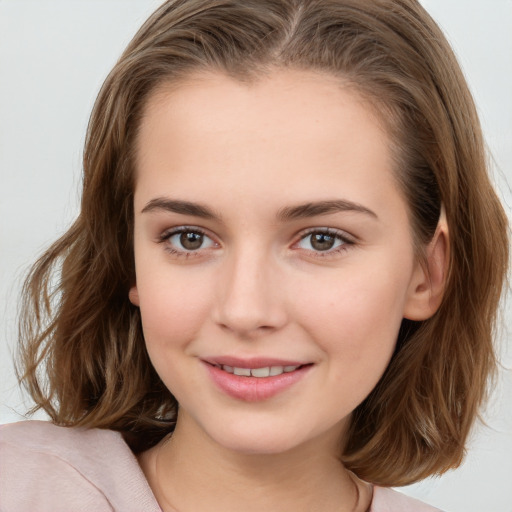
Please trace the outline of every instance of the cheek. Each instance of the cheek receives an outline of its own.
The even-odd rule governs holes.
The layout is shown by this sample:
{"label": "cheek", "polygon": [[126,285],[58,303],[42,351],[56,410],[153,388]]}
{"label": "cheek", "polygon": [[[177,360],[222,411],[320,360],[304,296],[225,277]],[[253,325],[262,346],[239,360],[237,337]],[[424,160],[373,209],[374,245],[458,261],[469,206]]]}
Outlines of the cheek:
{"label": "cheek", "polygon": [[144,333],[149,351],[152,347],[165,346],[169,348],[174,345],[183,346],[193,339],[203,322],[204,318],[208,313],[210,300],[207,284],[202,280],[190,279],[175,271],[172,275],[144,275],[138,276],[138,289],[140,300],[140,308]]}
{"label": "cheek", "polygon": [[166,386],[173,394],[180,403],[182,398],[187,396],[187,389],[198,387],[199,383],[194,382],[195,375],[189,366],[190,360],[183,356],[190,350],[208,313],[210,300],[204,283],[198,283],[183,276],[178,272],[173,272],[172,275],[144,276],[138,276],[138,289],[140,300],[140,308],[145,342],[149,357],[156,371]]}
{"label": "cheek", "polygon": [[306,300],[296,301],[296,317],[302,319],[302,326],[326,355],[333,369],[333,378],[373,387],[386,367],[395,348],[398,331],[402,320],[408,283],[403,274],[382,266],[371,270],[342,272],[337,276],[332,277],[322,287],[320,282],[313,290],[309,286],[307,294],[295,292],[294,297],[306,297]]}

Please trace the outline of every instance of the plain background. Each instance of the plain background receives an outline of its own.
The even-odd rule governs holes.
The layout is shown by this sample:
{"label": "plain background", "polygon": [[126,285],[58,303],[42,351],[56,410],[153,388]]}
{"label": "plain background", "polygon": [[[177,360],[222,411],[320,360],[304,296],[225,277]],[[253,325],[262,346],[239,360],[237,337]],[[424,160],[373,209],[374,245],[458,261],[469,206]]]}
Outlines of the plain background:
{"label": "plain background", "polygon": [[[37,254],[66,229],[77,212],[79,193],[82,146],[89,113],[102,81],[138,27],[161,0],[0,0],[0,376],[0,423],[20,420],[29,403],[18,390],[12,367],[12,353],[16,340],[16,306],[22,277]],[[424,0],[423,4],[446,32],[462,64],[478,105],[487,141],[494,161],[493,168],[494,179],[507,211],[511,216],[512,150],[512,0]],[[510,300],[503,305],[505,322],[499,338],[503,369],[498,387],[485,414],[487,425],[476,428],[469,444],[468,456],[462,467],[441,477],[428,480],[402,490],[446,510],[453,512],[512,512],[512,349]]]}

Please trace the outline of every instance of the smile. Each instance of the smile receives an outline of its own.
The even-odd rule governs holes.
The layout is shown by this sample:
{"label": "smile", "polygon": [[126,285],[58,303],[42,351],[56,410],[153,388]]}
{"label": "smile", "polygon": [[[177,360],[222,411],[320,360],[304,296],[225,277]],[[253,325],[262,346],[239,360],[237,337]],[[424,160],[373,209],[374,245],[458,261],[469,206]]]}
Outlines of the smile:
{"label": "smile", "polygon": [[262,378],[277,376],[282,374],[292,372],[298,369],[302,365],[292,366],[272,366],[257,368],[245,368],[235,367],[227,365],[216,365],[220,368],[225,372],[239,376]]}
{"label": "smile", "polygon": [[246,366],[238,366],[202,361],[209,377],[217,389],[229,397],[248,402],[254,402],[267,400],[290,389],[302,380],[314,366],[313,364],[277,365],[261,366],[253,363]]}

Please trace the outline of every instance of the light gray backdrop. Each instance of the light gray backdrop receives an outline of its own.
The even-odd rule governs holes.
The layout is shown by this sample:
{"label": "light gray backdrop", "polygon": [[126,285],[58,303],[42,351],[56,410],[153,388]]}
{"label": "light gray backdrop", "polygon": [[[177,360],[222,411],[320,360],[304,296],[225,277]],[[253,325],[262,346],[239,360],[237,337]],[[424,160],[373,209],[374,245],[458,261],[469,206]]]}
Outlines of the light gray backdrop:
{"label": "light gray backdrop", "polygon": [[[0,376],[0,424],[18,420],[27,408],[23,397],[18,390],[11,363],[11,353],[16,341],[15,326],[16,305],[21,279],[28,265],[43,248],[67,227],[77,211],[82,145],[89,112],[102,81],[126,44],[147,15],[159,4],[161,0],[0,0]],[[508,183],[512,183],[512,0],[424,0],[424,4],[445,30],[461,61],[476,99],[489,146],[493,156],[495,180],[510,216],[512,199]],[[512,371],[504,369],[501,373],[499,386],[485,415],[488,425],[475,430],[464,466],[437,479],[431,479],[403,490],[448,511],[455,512],[512,512]],[[504,328],[500,336],[503,367],[512,368],[512,342],[510,331]],[[508,311],[507,325],[511,326],[511,315]]]}

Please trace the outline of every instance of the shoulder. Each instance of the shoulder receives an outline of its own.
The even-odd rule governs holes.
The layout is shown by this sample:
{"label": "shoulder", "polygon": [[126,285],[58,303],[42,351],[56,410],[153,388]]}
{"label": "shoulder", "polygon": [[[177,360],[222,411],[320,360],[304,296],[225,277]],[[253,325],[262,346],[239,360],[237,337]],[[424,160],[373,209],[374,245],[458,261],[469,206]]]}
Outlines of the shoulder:
{"label": "shoulder", "polygon": [[369,512],[441,512],[440,510],[392,489],[374,486],[374,494],[371,507]]}
{"label": "shoulder", "polygon": [[108,430],[59,427],[48,422],[26,421],[0,426],[0,493],[2,497],[1,512],[42,511],[112,511],[121,510],[126,511],[147,510],[152,512],[160,510],[154,498],[135,457],[119,433]]}

